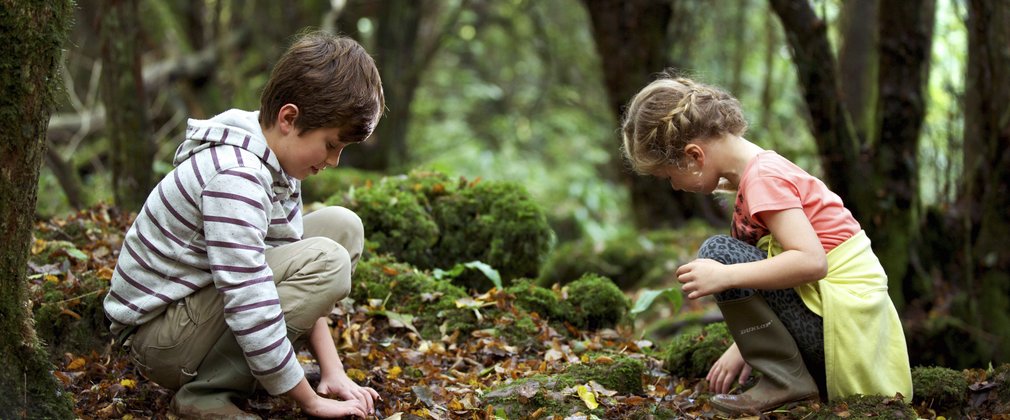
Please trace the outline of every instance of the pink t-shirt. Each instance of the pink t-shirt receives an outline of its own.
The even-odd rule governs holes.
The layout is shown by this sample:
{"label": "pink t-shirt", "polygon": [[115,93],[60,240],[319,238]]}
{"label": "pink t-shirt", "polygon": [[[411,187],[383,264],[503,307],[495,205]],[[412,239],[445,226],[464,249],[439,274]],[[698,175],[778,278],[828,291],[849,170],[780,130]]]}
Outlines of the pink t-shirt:
{"label": "pink t-shirt", "polygon": [[800,208],[805,213],[826,252],[831,250],[860,231],[861,227],[843,203],[840,197],[828,189],[823,182],[773,151],[763,151],[751,160],[740,179],[732,225],[732,236],[755,246],[761,237],[768,235],[770,231],[761,219],[760,212]]}

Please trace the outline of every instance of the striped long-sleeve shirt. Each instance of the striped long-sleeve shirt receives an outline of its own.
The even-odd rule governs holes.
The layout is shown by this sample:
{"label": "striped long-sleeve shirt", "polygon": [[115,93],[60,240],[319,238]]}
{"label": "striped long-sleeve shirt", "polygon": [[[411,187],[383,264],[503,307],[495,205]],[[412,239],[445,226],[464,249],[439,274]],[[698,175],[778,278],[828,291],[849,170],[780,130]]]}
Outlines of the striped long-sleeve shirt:
{"label": "striped long-sleeve shirt", "polygon": [[293,347],[286,336],[286,327],[271,269],[266,263],[264,251],[270,247],[299,240],[302,235],[300,188],[298,181],[286,175],[268,145],[257,120],[258,112],[230,110],[209,120],[189,120],[185,139],[176,152],[175,167],[153,190],[126,236],[104,305],[115,334],[127,326],[140,325],[157,317],[168,305],[209,286],[216,288],[223,297],[226,323],[235,335],[253,374],[269,393],[278,394],[291,390],[304,376]]}

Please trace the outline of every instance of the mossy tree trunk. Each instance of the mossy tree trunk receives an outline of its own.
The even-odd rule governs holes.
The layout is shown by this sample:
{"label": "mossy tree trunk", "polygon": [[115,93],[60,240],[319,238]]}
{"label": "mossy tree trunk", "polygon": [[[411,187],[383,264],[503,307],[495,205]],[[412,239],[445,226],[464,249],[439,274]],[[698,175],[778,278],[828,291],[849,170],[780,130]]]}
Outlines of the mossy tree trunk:
{"label": "mossy tree trunk", "polygon": [[0,76],[4,90],[0,96],[0,132],[5,137],[0,143],[0,232],[4,239],[0,244],[0,358],[0,418],[74,418],[71,401],[62,394],[46,352],[35,336],[26,294],[26,269],[30,245],[40,166],[44,156],[47,123],[54,105],[54,92],[58,87],[61,49],[71,22],[73,2],[68,0],[0,0]]}
{"label": "mossy tree trunk", "polygon": [[101,86],[107,121],[106,132],[111,142],[112,184],[116,204],[125,210],[136,211],[140,209],[154,185],[153,161],[156,149],[150,124],[142,75],[142,66],[140,58],[140,26],[137,0],[103,0],[99,6],[102,10],[99,31],[102,41],[102,56],[103,60]]}
{"label": "mossy tree trunk", "polygon": [[973,0],[968,2],[969,17],[967,26],[969,39],[965,105],[964,158],[964,175],[959,197],[958,209],[965,235],[960,243],[963,275],[954,274],[952,278],[963,279],[958,286],[967,293],[965,319],[971,326],[985,332],[982,340],[983,360],[1006,362],[1010,359],[1010,254],[1006,242],[1010,235],[1010,221],[1007,216],[1010,208],[1010,25],[1010,3],[1003,1]]}
{"label": "mossy tree trunk", "polygon": [[[593,37],[601,60],[610,109],[618,122],[622,118],[624,107],[638,91],[652,81],[653,76],[671,66],[667,53],[670,46],[667,35],[676,3],[650,0],[582,0],[591,18]],[[713,223],[726,221],[727,217],[712,198],[693,194],[679,194],[674,192],[667,183],[654,177],[638,176],[630,172],[619,152],[615,152],[611,169],[629,189],[635,225],[643,229],[680,226],[690,218],[703,218]],[[621,139],[615,137],[613,150],[618,150]]]}
{"label": "mossy tree trunk", "polygon": [[878,0],[852,0],[843,2],[839,21],[841,35],[838,55],[843,104],[852,117],[855,132],[862,138],[871,133],[874,121],[876,97],[876,83],[878,71],[877,63],[878,19]]}
{"label": "mossy tree trunk", "polygon": [[826,23],[818,17],[808,1],[770,0],[784,27],[810,117],[811,129],[817,145],[827,184],[842,197],[873,240],[875,249],[890,277],[890,294],[899,308],[905,304],[904,286],[909,258],[909,244],[918,228],[917,214],[919,205],[917,152],[919,135],[924,118],[924,96],[927,79],[935,0],[922,0],[881,3],[879,45],[878,103],[875,114],[876,133],[860,136],[843,101],[835,57],[828,39]]}

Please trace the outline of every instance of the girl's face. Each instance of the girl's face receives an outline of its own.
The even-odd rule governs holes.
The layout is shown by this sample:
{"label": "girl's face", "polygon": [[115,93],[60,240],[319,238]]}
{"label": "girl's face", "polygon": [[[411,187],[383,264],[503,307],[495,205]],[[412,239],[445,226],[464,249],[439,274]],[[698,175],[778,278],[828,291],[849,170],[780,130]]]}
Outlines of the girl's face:
{"label": "girl's face", "polygon": [[704,165],[703,161],[699,162],[688,156],[683,163],[677,164],[669,164],[660,168],[654,175],[661,179],[668,179],[671,186],[674,190],[705,194],[712,194],[719,186],[720,175],[709,165]]}

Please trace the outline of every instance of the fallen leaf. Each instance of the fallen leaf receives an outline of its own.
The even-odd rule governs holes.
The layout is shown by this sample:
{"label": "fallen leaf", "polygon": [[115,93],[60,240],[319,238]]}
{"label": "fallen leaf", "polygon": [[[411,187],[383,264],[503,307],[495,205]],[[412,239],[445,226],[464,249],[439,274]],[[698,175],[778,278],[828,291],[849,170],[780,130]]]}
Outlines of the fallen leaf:
{"label": "fallen leaf", "polygon": [[591,410],[596,409],[599,405],[596,400],[595,393],[589,389],[589,387],[582,385],[577,385],[576,390],[578,395],[583,401],[587,407]]}

